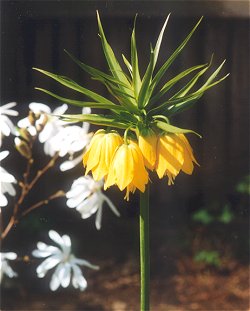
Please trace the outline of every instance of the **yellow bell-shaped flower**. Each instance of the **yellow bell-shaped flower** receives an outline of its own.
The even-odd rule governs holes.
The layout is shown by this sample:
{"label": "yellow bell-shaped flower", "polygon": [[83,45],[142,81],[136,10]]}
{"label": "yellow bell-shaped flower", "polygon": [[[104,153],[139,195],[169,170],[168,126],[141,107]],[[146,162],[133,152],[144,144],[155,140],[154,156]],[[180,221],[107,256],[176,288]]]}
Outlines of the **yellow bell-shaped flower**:
{"label": "yellow bell-shaped flower", "polygon": [[187,139],[184,134],[167,134],[159,136],[157,147],[157,152],[156,171],[160,179],[161,178],[166,175],[168,176],[168,185],[173,184],[175,177],[179,174],[180,170],[181,170],[187,174],[192,174],[194,166],[193,163],[194,161],[198,166],[198,164],[193,155],[193,151]]}
{"label": "yellow bell-shaped flower", "polygon": [[83,163],[86,167],[86,171],[85,175],[92,171],[93,178],[97,181],[103,178],[108,174],[111,161],[116,150],[123,142],[122,137],[118,133],[114,131],[110,132],[107,132],[103,130],[98,130],[94,135],[86,152],[83,157]]}
{"label": "yellow bell-shaped flower", "polygon": [[142,152],[144,159],[145,165],[148,169],[153,170],[154,170],[156,161],[156,151],[158,138],[154,131],[149,129],[150,130],[145,131],[139,135],[138,140],[139,147]]}
{"label": "yellow bell-shaped flower", "polygon": [[144,165],[143,156],[139,147],[135,142],[129,140],[128,142],[121,145],[116,151],[113,158],[106,180],[104,187],[106,189],[112,185],[116,184],[121,191],[127,188],[126,191],[125,199],[129,200],[129,192],[134,192],[138,188],[141,192],[145,192],[145,186],[148,182],[148,173]]}

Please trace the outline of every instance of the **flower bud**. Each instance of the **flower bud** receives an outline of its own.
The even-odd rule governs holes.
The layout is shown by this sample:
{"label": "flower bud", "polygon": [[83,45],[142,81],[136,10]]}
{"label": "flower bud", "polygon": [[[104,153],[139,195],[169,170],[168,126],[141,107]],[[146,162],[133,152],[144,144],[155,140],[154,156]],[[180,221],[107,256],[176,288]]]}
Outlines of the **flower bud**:
{"label": "flower bud", "polygon": [[35,113],[33,111],[29,111],[28,119],[30,123],[30,124],[34,126],[37,118],[36,117]]}
{"label": "flower bud", "polygon": [[28,142],[29,142],[32,136],[31,135],[27,129],[25,128],[21,128],[19,129],[18,130],[18,131],[21,137],[27,141]]}
{"label": "flower bud", "polygon": [[22,140],[18,137],[16,137],[14,141],[15,141],[15,146],[17,150],[21,155],[27,159],[30,159],[32,155],[31,149],[30,148],[28,144],[23,140]]}

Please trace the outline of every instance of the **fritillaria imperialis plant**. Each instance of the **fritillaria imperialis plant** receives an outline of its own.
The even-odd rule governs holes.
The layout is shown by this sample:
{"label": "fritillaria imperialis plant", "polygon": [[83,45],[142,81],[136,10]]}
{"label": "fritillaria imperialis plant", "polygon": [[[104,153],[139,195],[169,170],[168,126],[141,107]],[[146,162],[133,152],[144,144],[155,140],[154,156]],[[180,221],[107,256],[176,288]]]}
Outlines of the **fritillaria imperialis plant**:
{"label": "fritillaria imperialis plant", "polygon": [[[140,72],[137,52],[135,32],[135,23],[131,38],[131,56],[130,61],[122,54],[123,60],[128,72],[123,71],[114,53],[105,36],[98,12],[97,17],[99,32],[104,53],[109,69],[109,73],[103,72],[81,62],[68,52],[66,52],[78,65],[94,79],[102,82],[115,100],[109,99],[80,85],[67,77],[57,75],[41,69],[33,68],[57,81],[61,84],[84,95],[93,101],[81,101],[65,98],[42,88],[38,89],[66,103],[82,107],[99,108],[107,110],[108,114],[97,114],[63,115],[64,120],[79,122],[88,122],[105,128],[97,131],[94,135],[86,152],[83,157],[83,163],[86,168],[86,174],[91,171],[94,179],[98,181],[104,178],[104,187],[107,188],[116,184],[121,191],[126,190],[125,197],[128,201],[130,192],[134,193],[137,188],[140,192],[140,254],[141,276],[141,310],[149,310],[149,193],[150,171],[155,171],[160,179],[167,175],[169,185],[174,183],[175,178],[181,170],[187,174],[192,174],[195,161],[192,149],[185,135],[194,131],[177,127],[170,123],[171,117],[191,107],[208,90],[225,79],[227,75],[219,79],[216,78],[225,61],[211,74],[204,84],[196,87],[198,81],[210,67],[212,62],[191,67],[178,74],[166,82],[162,82],[164,75],[191,38],[202,19],[202,17],[184,40],[156,73],[155,68],[163,36],[169,17],[165,21],[154,48],[150,45],[150,59],[144,75]],[[192,77],[175,92],[171,91],[185,78]]]}

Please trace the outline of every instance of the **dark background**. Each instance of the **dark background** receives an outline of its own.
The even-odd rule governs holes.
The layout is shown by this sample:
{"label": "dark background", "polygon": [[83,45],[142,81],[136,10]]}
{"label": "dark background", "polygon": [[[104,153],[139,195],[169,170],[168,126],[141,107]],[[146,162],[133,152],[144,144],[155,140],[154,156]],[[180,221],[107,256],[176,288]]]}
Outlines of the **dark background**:
{"label": "dark background", "polygon": [[[107,69],[98,34],[95,10],[99,10],[106,36],[121,63],[121,52],[129,58],[131,31],[135,14],[138,13],[137,26],[137,40],[140,66],[144,71],[149,58],[149,42],[155,44],[158,34],[167,15],[171,11],[171,16],[166,30],[159,57],[159,67],[186,36],[200,17],[204,14],[204,19],[187,46],[166,75],[166,79],[191,66],[208,62],[214,52],[214,63],[210,72],[226,59],[221,75],[231,72],[225,81],[208,91],[192,109],[176,117],[171,123],[184,128],[191,128],[202,135],[202,140],[190,134],[189,138],[201,167],[196,167],[192,176],[181,174],[177,177],[174,187],[167,187],[167,180],[158,181],[153,175],[151,190],[151,232],[152,278],[156,281],[174,272],[177,260],[182,256],[193,256],[193,238],[202,235],[192,220],[192,214],[201,208],[205,208],[215,214],[219,214],[225,204],[229,204],[234,215],[234,221],[228,225],[214,224],[204,231],[210,237],[212,245],[223,257],[229,246],[231,259],[245,263],[248,259],[248,200],[237,193],[236,186],[249,172],[249,9],[247,1],[111,1],[1,1],[1,103],[5,104],[15,100],[18,104],[17,108],[23,116],[28,113],[28,104],[33,101],[48,104],[52,109],[61,103],[35,90],[36,85],[67,97],[81,99],[81,96],[59,86],[40,74],[32,70],[33,66],[70,77],[86,87],[108,96],[107,92],[98,82],[93,81],[72,62],[62,49],[68,50],[85,63],[106,71]],[[132,196],[130,204],[123,201],[123,194],[112,188],[108,194],[123,215],[118,220],[108,209],[104,209],[103,226],[100,232],[96,231],[93,218],[83,221],[76,212],[66,208],[65,199],[60,199],[28,216],[11,232],[4,242],[3,250],[15,250],[23,256],[35,248],[35,242],[39,239],[47,240],[47,231],[52,228],[72,236],[76,255],[91,260],[98,264],[113,261],[118,264],[128,262],[131,258],[137,272],[138,248],[138,195]],[[51,189],[69,189],[72,181],[83,173],[83,169],[79,167],[71,172],[60,174],[58,169],[54,169],[48,179],[44,179],[25,203],[25,207],[51,193]],[[31,262],[31,267],[20,267],[23,271],[18,282],[24,294],[17,296],[15,304],[7,298],[3,299],[6,308],[20,308],[22,297],[28,297],[25,291],[34,290],[33,297],[42,290],[46,292],[45,288],[38,287],[43,281],[33,279],[34,268]],[[21,176],[24,162],[17,153],[13,153],[8,164],[15,176]],[[10,149],[13,141],[5,139],[3,149]],[[41,155],[41,163],[48,161]],[[55,302],[55,309],[61,304]],[[159,290],[168,291],[167,287]],[[71,112],[78,111],[72,107]],[[95,273],[90,276],[95,279]],[[32,270],[29,275],[27,269]]]}

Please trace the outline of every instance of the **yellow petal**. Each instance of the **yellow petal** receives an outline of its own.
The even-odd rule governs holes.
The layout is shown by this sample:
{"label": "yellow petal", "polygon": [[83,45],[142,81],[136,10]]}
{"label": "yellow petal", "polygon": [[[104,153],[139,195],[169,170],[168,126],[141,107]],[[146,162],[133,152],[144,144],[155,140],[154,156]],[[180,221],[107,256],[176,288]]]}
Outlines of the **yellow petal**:
{"label": "yellow petal", "polygon": [[141,191],[144,192],[145,190],[145,186],[148,182],[148,173],[145,168],[143,158],[143,156],[140,149],[136,143],[132,142],[130,142],[129,147],[131,149],[134,166],[133,179],[132,181],[133,185]]}
{"label": "yellow petal", "polygon": [[159,138],[157,149],[157,160],[156,171],[159,177],[160,178],[161,178],[165,175],[167,171],[174,176],[178,175],[179,172],[183,164],[184,160],[184,149],[183,147],[178,140],[178,139],[179,138],[174,135],[164,135]]}
{"label": "yellow petal", "polygon": [[157,141],[157,137],[153,132],[149,134],[144,136],[142,136],[140,135],[138,139],[139,147],[142,153],[144,158],[145,166],[151,170],[153,170],[155,166],[156,160],[156,151]]}
{"label": "yellow petal", "polygon": [[123,144],[117,151],[115,155],[114,162],[114,166],[116,178],[116,183],[120,190],[122,190],[126,188],[131,182],[133,178],[134,170],[134,165],[133,158],[131,153],[131,149],[127,146],[129,145]]}
{"label": "yellow petal", "polygon": [[125,199],[128,201],[129,201],[129,194],[130,192],[134,193],[136,189],[136,187],[131,184],[127,186],[126,190],[126,194],[124,198]]}

